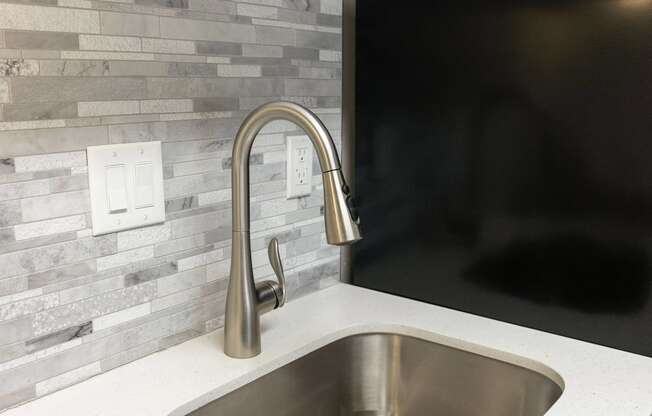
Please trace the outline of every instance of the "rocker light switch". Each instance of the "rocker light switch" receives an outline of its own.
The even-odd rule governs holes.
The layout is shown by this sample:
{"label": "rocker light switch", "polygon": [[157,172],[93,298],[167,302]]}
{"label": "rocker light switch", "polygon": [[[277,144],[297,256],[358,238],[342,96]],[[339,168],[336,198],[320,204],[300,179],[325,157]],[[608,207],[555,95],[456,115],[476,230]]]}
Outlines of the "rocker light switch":
{"label": "rocker light switch", "polygon": [[125,167],[124,163],[119,165],[106,166],[106,181],[108,205],[109,212],[114,213],[127,210],[128,207],[127,202],[127,189],[125,171]]}
{"label": "rocker light switch", "polygon": [[100,235],[165,222],[165,210],[161,142],[143,142],[139,143],[116,144],[87,147],[89,181],[93,235]]}
{"label": "rocker light switch", "polygon": [[135,207],[138,209],[150,207],[153,205],[153,174],[152,163],[143,163],[135,166]]}

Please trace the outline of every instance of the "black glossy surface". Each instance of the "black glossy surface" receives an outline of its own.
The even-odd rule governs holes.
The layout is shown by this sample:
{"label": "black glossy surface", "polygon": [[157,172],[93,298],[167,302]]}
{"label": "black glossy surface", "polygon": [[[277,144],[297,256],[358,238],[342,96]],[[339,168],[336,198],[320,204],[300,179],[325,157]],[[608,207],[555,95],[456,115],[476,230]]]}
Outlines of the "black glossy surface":
{"label": "black glossy surface", "polygon": [[652,3],[640,0],[570,1],[414,1],[399,5],[392,0],[358,1],[357,44],[356,193],[365,239],[355,246],[354,282],[360,285],[646,355],[652,356],[651,248],[652,226]]}

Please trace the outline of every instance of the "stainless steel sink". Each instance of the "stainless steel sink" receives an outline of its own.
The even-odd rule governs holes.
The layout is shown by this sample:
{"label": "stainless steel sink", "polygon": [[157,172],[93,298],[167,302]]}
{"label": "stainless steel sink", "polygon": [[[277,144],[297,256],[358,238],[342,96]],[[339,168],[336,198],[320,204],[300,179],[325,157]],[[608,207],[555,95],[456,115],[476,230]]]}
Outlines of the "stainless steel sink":
{"label": "stainless steel sink", "polygon": [[480,355],[410,337],[390,334],[365,334],[345,338],[328,345],[262,377],[192,412],[191,416],[343,416],[347,415],[370,416],[526,416],[544,415],[560,396],[562,390],[556,382],[536,371]]}

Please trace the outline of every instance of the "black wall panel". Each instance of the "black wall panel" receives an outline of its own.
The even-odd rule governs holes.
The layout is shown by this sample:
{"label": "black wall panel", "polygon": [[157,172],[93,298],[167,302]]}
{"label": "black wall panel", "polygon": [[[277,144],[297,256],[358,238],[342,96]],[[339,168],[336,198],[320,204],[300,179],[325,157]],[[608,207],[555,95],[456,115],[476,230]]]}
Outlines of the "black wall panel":
{"label": "black wall panel", "polygon": [[569,1],[520,0],[460,1],[418,0],[401,4],[390,0],[357,1],[356,84],[356,190],[366,239],[354,247],[354,283],[359,285],[563,335],[652,356],[652,294],[652,6],[650,2],[637,0]]}

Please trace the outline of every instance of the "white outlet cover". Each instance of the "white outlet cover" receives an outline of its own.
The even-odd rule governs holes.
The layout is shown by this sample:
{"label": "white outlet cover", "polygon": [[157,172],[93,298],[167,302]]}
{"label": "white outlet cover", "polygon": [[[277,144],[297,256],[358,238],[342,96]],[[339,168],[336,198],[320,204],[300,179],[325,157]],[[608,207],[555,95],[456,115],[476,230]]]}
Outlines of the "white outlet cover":
{"label": "white outlet cover", "polygon": [[[93,231],[94,236],[160,223],[165,221],[165,211],[162,164],[161,142],[149,142],[94,146],[87,148],[88,169]],[[118,179],[124,177],[124,189],[112,181],[107,181],[107,173],[115,174],[117,167],[119,172]],[[118,207],[125,209],[111,210],[109,201],[119,201]],[[142,195],[147,196],[144,204]],[[126,195],[126,205],[122,202]],[[136,172],[140,173],[137,182]],[[147,176],[143,177],[142,172],[146,172]]]}
{"label": "white outlet cover", "polygon": [[305,134],[300,136],[288,136],[287,139],[287,199],[309,195],[312,190],[312,177],[313,147],[309,138]]}

